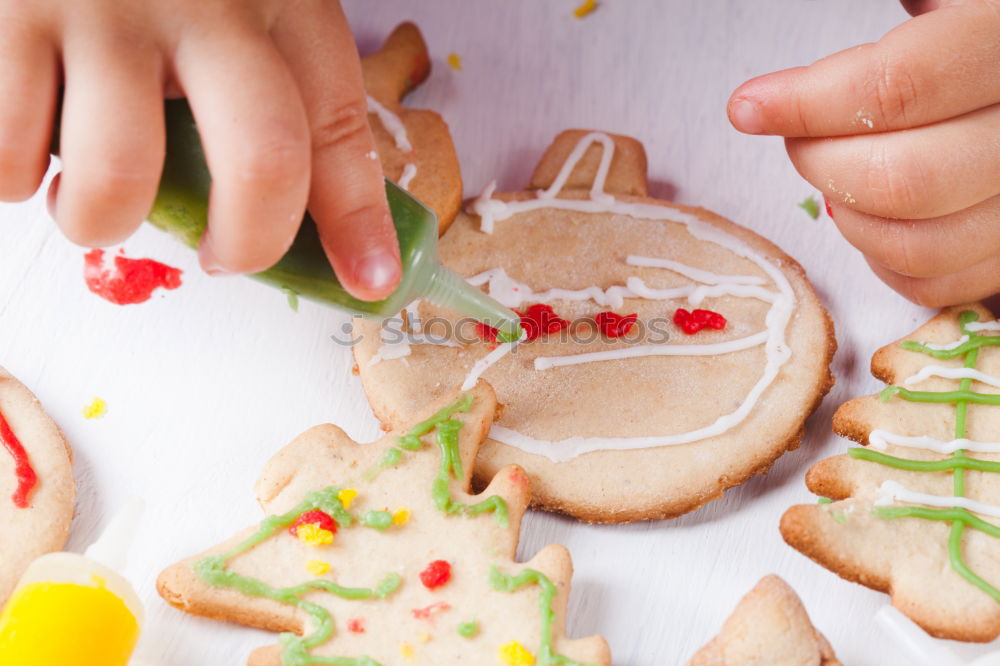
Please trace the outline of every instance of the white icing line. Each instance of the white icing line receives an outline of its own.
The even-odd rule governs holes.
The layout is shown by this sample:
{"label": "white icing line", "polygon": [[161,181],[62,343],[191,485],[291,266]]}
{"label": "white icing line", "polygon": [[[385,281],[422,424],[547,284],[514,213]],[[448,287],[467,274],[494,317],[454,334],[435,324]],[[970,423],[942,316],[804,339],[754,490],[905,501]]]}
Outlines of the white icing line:
{"label": "white icing line", "polygon": [[415,164],[411,163],[404,164],[404,168],[400,177],[397,184],[401,188],[408,191],[411,182],[417,173],[417,168]]}
{"label": "white icing line", "polygon": [[767,341],[768,334],[765,330],[756,334],[742,338],[718,343],[695,345],[644,345],[603,351],[551,357],[539,357],[534,360],[535,370],[545,370],[556,367],[560,367],[592,362],[651,356],[702,356],[726,354],[759,346]]}
{"label": "white icing line", "polygon": [[1000,320],[988,320],[990,321],[976,322],[971,322],[965,325],[965,328],[970,331],[976,332],[983,331],[1000,331]]}
{"label": "white icing line", "polygon": [[614,197],[604,192],[604,188],[615,148],[614,143],[609,135],[597,132],[591,132],[580,139],[565,161],[563,166],[550,187],[538,193],[538,200],[553,200],[563,188],[576,165],[593,142],[601,143],[603,147],[601,159],[590,193],[590,200],[604,204],[610,204],[614,203]]}
{"label": "white icing line", "polygon": [[964,508],[976,513],[993,517],[1000,517],[1000,506],[981,502],[966,497],[948,496],[941,496],[909,490],[896,481],[885,480],[878,490],[878,499],[874,502],[875,506],[887,506],[897,502],[902,502],[942,508]]}
{"label": "white icing line", "polygon": [[[481,216],[481,231],[492,233],[495,223],[520,213],[545,208],[583,212],[620,214],[642,219],[661,220],[683,224],[693,237],[721,246],[752,262],[765,272],[778,289],[776,293],[748,284],[722,283],[720,293],[759,298],[772,303],[764,320],[767,330],[759,335],[764,336],[766,363],[761,376],[737,409],[718,418],[715,422],[690,432],[663,436],[606,438],[573,437],[555,442],[535,439],[501,426],[494,426],[490,434],[495,439],[554,460],[565,460],[596,450],[620,450],[682,444],[722,434],[745,419],[792,354],[785,340],[785,333],[794,308],[795,298],[791,285],[780,269],[741,240],[690,214],[665,205],[633,202],[620,202],[602,191],[613,154],[614,143],[606,134],[591,133],[581,139],[563,165],[552,185],[535,199],[508,202],[492,199],[496,184],[490,183],[472,205],[472,211]],[[555,198],[589,145],[595,142],[601,143],[605,149],[589,200]],[[627,289],[644,288],[661,297],[670,290],[649,290],[641,280],[633,280]],[[685,287],[689,301],[698,287]],[[703,291],[698,293],[703,299],[709,292]]]}
{"label": "white icing line", "polygon": [[526,302],[546,302],[552,300],[565,300],[576,301],[591,300],[601,306],[622,307],[625,297],[635,297],[633,293],[623,286],[613,286],[605,290],[595,286],[577,290],[571,290],[554,288],[541,292],[536,292],[528,285],[510,277],[503,268],[493,268],[468,278],[467,282],[474,286],[488,285],[488,294],[503,305],[512,308],[518,308]]}
{"label": "white icing line", "polygon": [[949,351],[955,349],[970,340],[969,335],[964,335],[954,342],[946,343],[940,343],[922,342],[918,343],[921,344],[929,349],[939,351]]}
{"label": "white icing line", "polygon": [[780,294],[754,286],[724,284],[710,285],[687,285],[680,287],[662,289],[650,288],[638,277],[629,277],[626,284],[628,289],[638,297],[653,300],[669,300],[679,298],[686,298],[691,305],[700,305],[705,298],[726,295],[733,295],[745,298],[755,298],[770,303],[776,303],[781,296]]}
{"label": "white icing line", "polygon": [[408,137],[405,126],[399,116],[391,111],[371,96],[367,96],[367,105],[369,113],[375,113],[378,117],[383,126],[393,137],[397,148],[403,152],[408,153],[413,151],[413,147]]}
{"label": "white icing line", "polygon": [[876,429],[869,434],[869,443],[872,448],[880,450],[885,450],[889,444],[908,448],[916,448],[928,450],[941,454],[951,454],[960,449],[982,453],[1000,453],[1000,442],[982,442],[966,439],[957,439],[945,441],[926,436],[905,436],[881,429]]}
{"label": "white icing line", "polygon": [[448,338],[420,333],[420,324],[417,310],[420,300],[416,300],[405,308],[407,315],[407,321],[413,332],[404,331],[402,318],[398,316],[388,319],[380,329],[381,345],[375,354],[369,360],[366,366],[371,367],[382,361],[399,359],[406,363],[406,357],[412,353],[411,345],[418,344],[426,344],[449,347],[461,347],[459,343]]}
{"label": "white icing line", "polygon": [[631,266],[664,268],[699,282],[715,285],[725,283],[731,283],[749,285],[762,285],[766,283],[764,279],[757,276],[737,275],[723,275],[689,266],[679,262],[667,259],[635,255],[628,255],[625,262]]}
{"label": "white icing line", "polygon": [[481,359],[477,360],[461,387],[463,391],[468,390],[475,386],[482,374],[490,367],[512,351],[515,346],[527,338],[527,331],[523,330],[522,335],[518,340],[501,344]]}
{"label": "white icing line", "polygon": [[937,365],[929,365],[924,367],[917,373],[905,379],[903,383],[909,385],[925,380],[933,376],[950,379],[971,379],[992,386],[1000,388],[1000,377],[989,375],[973,368],[957,367],[948,367]]}

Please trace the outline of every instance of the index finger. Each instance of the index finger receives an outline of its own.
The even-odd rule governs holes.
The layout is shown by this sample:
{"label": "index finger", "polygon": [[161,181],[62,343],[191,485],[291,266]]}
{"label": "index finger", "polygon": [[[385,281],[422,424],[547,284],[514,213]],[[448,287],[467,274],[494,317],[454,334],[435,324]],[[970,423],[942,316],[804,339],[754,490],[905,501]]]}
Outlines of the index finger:
{"label": "index finger", "polygon": [[1000,102],[1000,79],[997,75],[997,64],[1000,60],[1000,13],[987,2],[966,2],[945,6],[907,21],[875,43],[862,45],[828,56],[807,67],[799,67],[768,74],[743,83],[731,96],[727,108],[732,125],[744,133],[801,137],[836,136],[910,128],[950,118]]}

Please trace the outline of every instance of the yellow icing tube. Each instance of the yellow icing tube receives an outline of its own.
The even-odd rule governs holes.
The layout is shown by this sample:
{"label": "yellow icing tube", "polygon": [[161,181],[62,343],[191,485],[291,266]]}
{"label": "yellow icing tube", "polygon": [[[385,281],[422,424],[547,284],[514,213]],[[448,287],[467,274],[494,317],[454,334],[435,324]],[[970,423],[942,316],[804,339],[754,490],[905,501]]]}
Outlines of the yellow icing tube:
{"label": "yellow icing tube", "polygon": [[32,666],[68,664],[75,666],[126,666],[138,641],[143,617],[142,606],[130,583],[113,569],[97,560],[124,568],[124,558],[115,556],[126,551],[131,532],[141,508],[132,505],[114,519],[99,540],[83,555],[62,552],[44,555],[30,564],[0,615],[0,663],[4,666]]}

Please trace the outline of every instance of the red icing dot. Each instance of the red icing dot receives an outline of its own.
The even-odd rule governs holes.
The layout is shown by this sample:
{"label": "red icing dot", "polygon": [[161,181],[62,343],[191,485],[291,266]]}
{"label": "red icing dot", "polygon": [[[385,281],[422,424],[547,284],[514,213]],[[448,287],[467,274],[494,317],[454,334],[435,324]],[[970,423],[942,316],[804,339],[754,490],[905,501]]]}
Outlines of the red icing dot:
{"label": "red icing dot", "polygon": [[[529,306],[527,310],[517,312],[520,316],[522,326],[526,333],[526,341],[535,340],[543,335],[557,332],[567,327],[569,322],[558,317],[551,306],[539,303]],[[485,325],[477,322],[477,333],[484,339],[491,342],[496,342],[497,334],[497,329]]]}
{"label": "red icing dot", "polygon": [[627,334],[637,321],[637,314],[619,315],[613,312],[608,311],[599,313],[595,317],[595,321],[602,334],[608,337],[616,338]]}
{"label": "red icing dot", "polygon": [[695,334],[706,327],[718,330],[724,329],[728,321],[720,314],[709,310],[697,309],[690,312],[685,309],[681,308],[675,312],[674,319],[674,323],[685,333],[689,335]]}
{"label": "red icing dot", "polygon": [[446,611],[451,608],[450,604],[443,602],[437,602],[424,608],[412,609],[411,612],[414,618],[419,619],[429,619],[434,613]]}
{"label": "red icing dot", "polygon": [[519,485],[527,483],[528,481],[527,475],[525,473],[520,467],[514,467],[509,474],[509,478],[512,483]]}
{"label": "red icing dot", "polygon": [[336,534],[337,530],[337,524],[329,515],[319,509],[315,509],[302,513],[290,527],[289,531],[293,536],[297,536],[299,525],[314,524],[320,528]]}
{"label": "red icing dot", "polygon": [[824,196],[824,202],[826,211],[828,216],[833,220],[833,213],[829,198],[826,196]]}
{"label": "red icing dot", "polygon": [[352,618],[347,621],[347,628],[348,632],[359,634],[365,633],[364,618]]}
{"label": "red icing dot", "polygon": [[419,575],[420,579],[424,586],[430,589],[435,589],[449,582],[451,578],[451,566],[447,561],[441,560],[437,560],[430,563]]}
{"label": "red icing dot", "polygon": [[12,498],[15,505],[20,508],[25,508],[29,507],[28,495],[37,483],[37,475],[32,467],[27,453],[23,446],[10,427],[4,415],[0,411],[0,439],[14,460],[16,476],[18,483]]}
{"label": "red icing dot", "polygon": [[170,290],[178,288],[181,284],[181,270],[150,259],[133,259],[119,255],[114,257],[114,269],[104,269],[104,250],[95,249],[85,254],[84,276],[86,284],[91,292],[112,303],[120,305],[136,304],[144,302],[150,299],[154,290],[161,287]]}
{"label": "red icing dot", "polygon": [[521,319],[521,323],[527,334],[526,340],[533,340],[543,335],[557,332],[568,326],[569,322],[558,317],[551,306],[544,304],[535,304],[530,306],[527,311],[519,312]]}

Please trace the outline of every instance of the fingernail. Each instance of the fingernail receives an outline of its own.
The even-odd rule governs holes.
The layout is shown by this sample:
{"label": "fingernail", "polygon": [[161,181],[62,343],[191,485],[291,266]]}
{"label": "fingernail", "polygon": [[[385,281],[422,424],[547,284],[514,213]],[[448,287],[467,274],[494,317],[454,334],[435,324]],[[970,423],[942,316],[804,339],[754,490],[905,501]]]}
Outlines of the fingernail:
{"label": "fingernail", "polygon": [[354,277],[355,283],[370,290],[382,292],[396,287],[401,277],[401,268],[399,260],[388,252],[379,252],[360,258],[354,265]]}
{"label": "fingernail", "polygon": [[209,275],[214,277],[230,275],[232,274],[223,268],[220,264],[213,250],[207,232],[203,237],[199,249],[199,260],[203,270]]}
{"label": "fingernail", "polygon": [[750,134],[760,134],[763,130],[763,122],[761,116],[760,110],[757,104],[746,99],[742,99],[737,101],[731,106],[730,113],[731,120],[735,128],[742,132]]}
{"label": "fingernail", "polygon": [[828,197],[824,195],[823,200],[824,198],[825,209],[828,216],[832,219],[834,219],[832,208]]}

